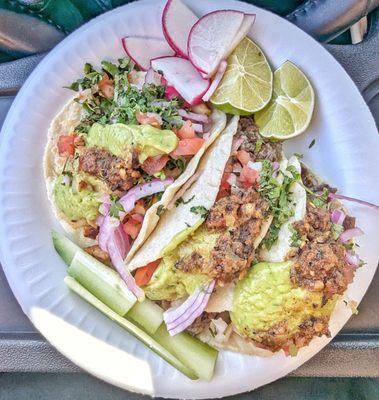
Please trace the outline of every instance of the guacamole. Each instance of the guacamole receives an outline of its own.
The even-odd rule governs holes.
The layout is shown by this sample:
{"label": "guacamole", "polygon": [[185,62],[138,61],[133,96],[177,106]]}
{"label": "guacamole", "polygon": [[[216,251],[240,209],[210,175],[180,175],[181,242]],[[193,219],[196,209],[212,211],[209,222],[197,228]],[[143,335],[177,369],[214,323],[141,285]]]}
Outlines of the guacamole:
{"label": "guacamole", "polygon": [[93,220],[98,216],[98,210],[100,203],[99,196],[100,195],[90,189],[86,189],[79,191],[73,185],[65,184],[64,179],[64,175],[60,175],[56,179],[53,190],[53,195],[55,199],[55,202],[59,210],[65,214],[70,220],[75,221],[82,219]]}
{"label": "guacamole", "polygon": [[270,263],[264,262],[257,264],[251,268],[247,276],[237,284],[234,294],[233,307],[231,314],[231,319],[238,331],[243,335],[255,340],[259,341],[259,335],[282,323],[286,326],[284,336],[291,337],[301,330],[300,325],[306,320],[313,317],[317,318],[330,315],[334,307],[335,299],[329,300],[324,306],[322,293],[309,291],[303,288],[293,286],[290,280],[290,272],[292,261],[277,263]]}
{"label": "guacamole", "polygon": [[[174,238],[172,242],[181,242],[175,249],[170,252],[165,251],[161,262],[148,285],[144,287],[145,292],[147,297],[153,300],[175,300],[186,296],[194,292],[196,288],[205,283],[210,281],[211,278],[204,274],[184,272],[176,268],[176,262],[180,259],[190,255],[195,252],[208,259],[219,235],[208,231],[202,226],[195,231],[192,226],[179,234],[178,238]],[[184,242],[183,240],[188,234],[190,235]],[[169,248],[173,248],[170,243]]]}
{"label": "guacamole", "polygon": [[169,154],[177,147],[178,139],[174,132],[170,130],[162,130],[149,125],[127,125],[119,123],[107,125],[103,125],[97,123],[93,124],[85,138],[87,146],[91,147],[96,146],[107,150],[114,155],[127,160],[132,154],[133,149],[137,150],[140,164],[144,162],[146,158],[164,154]]}

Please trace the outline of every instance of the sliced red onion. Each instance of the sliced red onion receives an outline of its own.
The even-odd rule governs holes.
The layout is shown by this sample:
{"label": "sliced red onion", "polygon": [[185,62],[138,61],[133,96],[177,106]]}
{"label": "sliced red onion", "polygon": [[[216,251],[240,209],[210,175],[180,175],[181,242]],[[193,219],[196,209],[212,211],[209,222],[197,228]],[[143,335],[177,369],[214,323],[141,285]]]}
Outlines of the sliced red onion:
{"label": "sliced red onion", "polygon": [[227,184],[228,183],[232,186],[236,186],[237,180],[237,176],[235,174],[231,173],[227,180]]}
{"label": "sliced red onion", "polygon": [[345,261],[349,264],[353,266],[357,267],[359,266],[360,260],[359,256],[355,253],[351,251],[348,251],[345,256]]}
{"label": "sliced red onion", "polygon": [[253,170],[260,172],[262,171],[262,162],[255,162],[249,161],[247,164],[248,167]]}
{"label": "sliced red onion", "polygon": [[186,301],[176,308],[171,308],[164,312],[163,317],[170,335],[173,336],[183,331],[194,322],[195,319],[200,316],[205,309],[215,285],[215,280],[198,288]]}
{"label": "sliced red onion", "polygon": [[203,125],[201,124],[194,123],[193,122],[192,127],[196,133],[203,133]]}
{"label": "sliced red onion", "polygon": [[235,163],[233,166],[233,172],[236,173],[240,173],[242,171],[242,167],[240,163]]}
{"label": "sliced red onion", "polygon": [[147,72],[145,78],[145,84],[152,84],[156,86],[161,86],[162,84],[162,75],[157,72],[155,72],[151,67]]}
{"label": "sliced red onion", "polygon": [[119,249],[121,254],[122,258],[125,258],[129,251],[131,247],[130,239],[128,235],[125,232],[121,223],[114,231],[114,240],[118,249]]}
{"label": "sliced red onion", "polygon": [[233,152],[237,151],[245,140],[245,137],[241,136],[233,142],[232,148],[232,152]]}
{"label": "sliced red onion", "polygon": [[112,217],[108,214],[100,221],[98,222],[101,222],[99,231],[98,238],[99,245],[102,250],[107,252],[108,250],[107,246],[109,241],[110,237],[112,237],[114,233],[114,230],[120,225],[120,221],[116,218]]}
{"label": "sliced red onion", "polygon": [[276,161],[272,163],[273,171],[275,171],[279,170],[280,166],[279,162],[276,162]]}
{"label": "sliced red onion", "polygon": [[108,251],[111,261],[113,265],[132,293],[136,296],[139,301],[143,301],[145,297],[144,291],[137,285],[134,278],[126,267],[124,263],[122,254],[118,245],[115,240],[109,240],[108,245]]}
{"label": "sliced red onion", "polygon": [[151,105],[155,107],[166,108],[170,106],[170,102],[166,101],[153,101],[152,100]]}
{"label": "sliced red onion", "polygon": [[227,67],[227,62],[224,60],[222,60],[219,65],[218,69],[211,84],[209,88],[202,98],[205,102],[209,101],[213,94],[216,90],[223,77]]}
{"label": "sliced red onion", "polygon": [[61,181],[64,186],[70,186],[71,184],[71,178],[66,174],[65,174],[62,176],[62,180]]}
{"label": "sliced red onion", "polygon": [[202,138],[205,140],[208,140],[210,138],[211,134],[210,132],[206,132],[203,136]]}
{"label": "sliced red onion", "polygon": [[354,198],[338,194],[334,193],[329,193],[329,197],[328,195],[329,200],[338,199],[354,202],[355,202],[362,205],[367,206],[374,209],[374,210],[379,211],[379,205],[376,205],[372,203]]}
{"label": "sliced red onion", "polygon": [[359,236],[364,235],[364,233],[361,229],[356,227],[357,228],[352,228],[345,231],[339,236],[340,241],[344,243],[348,242],[350,240],[355,237]]}
{"label": "sliced red onion", "polygon": [[185,119],[188,119],[192,121],[204,123],[208,123],[209,122],[209,118],[207,115],[201,114],[196,113],[187,111],[183,109],[179,109],[178,112],[179,115]]}
{"label": "sliced red onion", "polygon": [[344,212],[340,209],[334,209],[331,214],[331,219],[334,224],[344,225],[343,224],[344,220],[346,216]]}
{"label": "sliced red onion", "polygon": [[119,202],[123,206],[124,210],[127,214],[134,208],[136,201],[142,198],[164,191],[166,187],[173,183],[174,179],[172,178],[168,178],[164,180],[155,179],[150,182],[145,183],[140,185],[138,185],[128,191],[125,195],[120,198]]}

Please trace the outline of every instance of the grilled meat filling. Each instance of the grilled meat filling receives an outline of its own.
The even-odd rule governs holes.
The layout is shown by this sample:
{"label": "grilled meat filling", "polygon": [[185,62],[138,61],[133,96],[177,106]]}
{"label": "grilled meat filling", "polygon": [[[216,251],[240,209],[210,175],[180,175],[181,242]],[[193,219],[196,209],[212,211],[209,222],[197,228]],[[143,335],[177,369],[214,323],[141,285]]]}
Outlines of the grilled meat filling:
{"label": "grilled meat filling", "polygon": [[279,142],[273,142],[269,140],[263,138],[259,133],[259,128],[251,117],[242,117],[239,121],[239,126],[236,134],[236,138],[238,141],[238,137],[242,135],[247,139],[242,142],[240,149],[249,152],[252,161],[267,160],[272,161],[270,162],[280,161],[282,157],[282,144]]}
{"label": "grilled meat filling", "polygon": [[140,176],[140,172],[133,169],[132,162],[133,161],[127,162],[103,149],[99,149],[95,147],[84,148],[79,157],[79,171],[84,172],[103,180],[106,182],[111,191],[122,193],[129,189],[136,184],[137,180]]}
{"label": "grilled meat filling", "polygon": [[[356,268],[347,263],[345,259],[346,255],[346,249],[344,245],[333,238],[330,211],[320,208],[313,207],[309,205],[305,219],[294,224],[294,227],[298,232],[306,241],[305,247],[301,248],[291,271],[291,280],[295,285],[307,288],[312,291],[322,291],[326,299],[330,298],[336,294],[343,294],[349,284],[353,281],[354,273]],[[351,225],[355,224],[355,220],[349,217],[348,224]]]}
{"label": "grilled meat filling", "polygon": [[230,282],[237,278],[239,279],[244,276],[254,257],[254,242],[259,235],[263,224],[268,215],[268,205],[262,198],[255,188],[251,188],[230,195],[219,200],[215,203],[208,216],[205,223],[206,229],[213,232],[221,232],[211,253],[210,258],[206,260],[199,254],[195,252],[188,256],[181,258],[176,264],[176,268],[186,272],[201,272],[217,280],[220,285]]}

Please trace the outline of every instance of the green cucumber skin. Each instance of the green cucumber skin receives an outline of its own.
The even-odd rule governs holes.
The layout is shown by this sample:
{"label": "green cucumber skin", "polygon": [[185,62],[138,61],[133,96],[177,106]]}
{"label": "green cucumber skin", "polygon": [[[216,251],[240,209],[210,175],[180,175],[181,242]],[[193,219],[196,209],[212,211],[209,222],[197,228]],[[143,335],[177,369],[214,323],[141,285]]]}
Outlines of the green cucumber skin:
{"label": "green cucumber skin", "polygon": [[[154,334],[163,321],[163,310],[156,304],[147,299],[141,303],[130,300],[135,298],[134,295],[128,296],[126,291],[129,291],[124,282],[115,271],[88,254],[82,249],[60,233],[53,231],[52,235],[54,246],[56,250],[68,266],[68,274],[76,280],[96,297],[119,315],[124,316],[128,313],[128,318],[131,318],[150,334]],[[98,277],[112,274],[113,285],[108,284],[105,280]]]}
{"label": "green cucumber skin", "polygon": [[203,380],[209,381],[212,379],[218,355],[218,351],[185,332],[180,333],[171,337],[166,328],[165,324],[162,324],[158,330],[153,336],[154,339],[174,355],[184,364],[188,367],[194,370],[198,377]]}
{"label": "green cucumber skin", "polygon": [[103,264],[85,252],[80,249],[75,255],[67,271],[69,275],[79,282],[87,290],[119,315],[123,316],[133,307],[137,300],[135,296],[129,290],[124,282],[115,271]]}
{"label": "green cucumber skin", "polygon": [[53,230],[52,233],[52,238],[55,249],[64,261],[69,267],[77,251],[83,251],[82,249],[65,236]]}
{"label": "green cucumber skin", "polygon": [[119,315],[110,308],[104,304],[77,282],[74,278],[67,276],[64,280],[67,286],[74,292],[109,318],[117,323],[147,346],[171,365],[192,380],[198,379],[198,377],[193,370],[189,368],[185,365],[168,350],[166,348],[151,337],[144,331],[126,319]]}
{"label": "green cucumber skin", "polygon": [[136,302],[134,306],[129,310],[126,316],[130,319],[137,323],[148,333],[152,335],[158,330],[163,321],[163,309],[159,306],[150,300],[146,298],[143,302]]}

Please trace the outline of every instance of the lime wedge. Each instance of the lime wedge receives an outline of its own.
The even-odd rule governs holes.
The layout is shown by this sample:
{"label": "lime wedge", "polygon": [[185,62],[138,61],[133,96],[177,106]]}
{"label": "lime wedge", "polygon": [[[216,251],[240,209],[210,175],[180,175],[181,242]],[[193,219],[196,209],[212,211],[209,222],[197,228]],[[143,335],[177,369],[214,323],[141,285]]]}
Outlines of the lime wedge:
{"label": "lime wedge", "polygon": [[225,112],[240,115],[246,115],[251,114],[265,107],[271,98],[273,81],[273,75],[265,56],[260,48],[249,39],[245,37],[234,50],[227,60],[228,66],[224,75],[217,89],[211,98],[211,102],[218,108]]}
{"label": "lime wedge", "polygon": [[308,79],[298,67],[289,61],[285,61],[274,73],[274,80],[273,97],[267,106],[262,110],[255,114],[255,121],[259,128],[262,136],[280,139],[287,139],[299,135],[305,131],[311,120],[314,108],[314,91]]}

